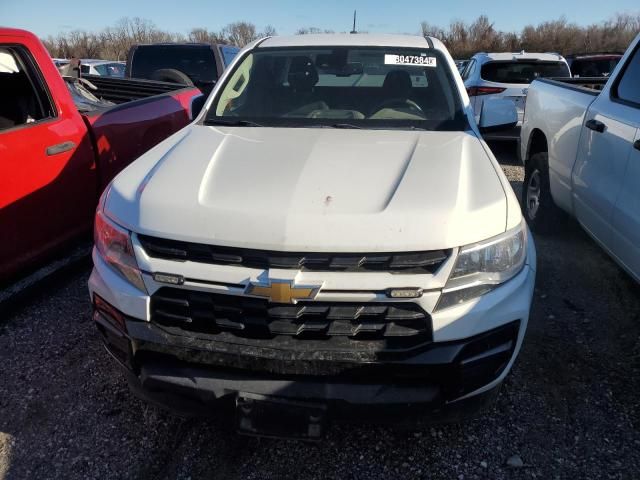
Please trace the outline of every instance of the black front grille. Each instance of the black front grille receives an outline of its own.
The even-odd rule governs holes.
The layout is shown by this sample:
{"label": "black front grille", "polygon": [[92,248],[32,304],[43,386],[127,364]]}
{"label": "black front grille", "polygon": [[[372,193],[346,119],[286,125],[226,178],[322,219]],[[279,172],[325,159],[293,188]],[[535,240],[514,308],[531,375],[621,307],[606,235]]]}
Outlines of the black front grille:
{"label": "black front grille", "polygon": [[[361,342],[369,347],[386,349],[409,348],[431,341],[431,323],[429,315],[417,304],[408,302],[383,303],[301,302],[295,305],[270,303],[265,300],[242,296],[209,293],[164,287],[151,296],[151,321],[159,325],[186,332],[198,332],[211,335],[229,333],[238,338],[263,339],[268,340],[283,339],[282,345],[290,345],[291,340],[318,340],[324,343],[336,341],[333,346],[347,346]],[[376,341],[383,343],[375,346]]]}
{"label": "black front grille", "polygon": [[282,252],[225,247],[171,240],[139,235],[138,237],[145,251],[150,257],[181,261],[191,261],[203,263],[240,266],[251,268],[267,269],[271,268],[296,269],[307,271],[341,271],[350,272],[381,271],[395,273],[434,273],[450,255],[450,250],[441,250],[417,252],[393,253],[306,253]]}

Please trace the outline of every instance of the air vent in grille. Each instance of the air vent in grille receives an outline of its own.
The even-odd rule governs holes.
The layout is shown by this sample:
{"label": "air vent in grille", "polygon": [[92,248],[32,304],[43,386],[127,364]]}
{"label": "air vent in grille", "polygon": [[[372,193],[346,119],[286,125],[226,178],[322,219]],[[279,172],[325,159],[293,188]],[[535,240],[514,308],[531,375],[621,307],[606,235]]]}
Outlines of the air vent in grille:
{"label": "air vent in grille", "polygon": [[378,271],[394,273],[412,273],[417,274],[434,273],[450,255],[449,250],[397,253],[301,253],[268,251],[216,246],[156,238],[142,235],[137,235],[143,247],[150,257],[181,261],[191,261],[203,263],[230,265],[264,269],[274,268],[289,269],[297,269],[309,271],[336,271],[355,272]]}
{"label": "air vent in grille", "polygon": [[301,302],[295,305],[271,304],[265,300],[242,296],[207,293],[166,287],[157,291],[151,298],[151,319],[156,324],[188,331],[214,334],[230,332],[239,337],[259,339],[273,339],[279,336],[285,336],[300,339],[330,340],[339,337],[354,340],[392,340],[399,347],[408,348],[431,340],[431,324],[429,315],[417,304],[408,302],[380,303],[376,302],[359,304],[335,302]]}

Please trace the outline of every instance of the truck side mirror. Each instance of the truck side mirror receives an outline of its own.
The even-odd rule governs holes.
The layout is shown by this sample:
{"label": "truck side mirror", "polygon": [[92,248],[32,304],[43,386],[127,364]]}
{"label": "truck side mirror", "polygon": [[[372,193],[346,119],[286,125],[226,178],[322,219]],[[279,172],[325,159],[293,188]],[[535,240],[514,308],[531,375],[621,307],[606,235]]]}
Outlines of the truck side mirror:
{"label": "truck side mirror", "polygon": [[189,111],[189,116],[190,120],[194,120],[199,114],[204,106],[205,102],[206,102],[207,96],[200,94],[192,97]]}
{"label": "truck side mirror", "polygon": [[480,115],[479,128],[481,133],[487,133],[495,131],[506,130],[513,128],[517,125],[518,117],[517,111],[513,100],[498,98],[491,98],[484,100]]}

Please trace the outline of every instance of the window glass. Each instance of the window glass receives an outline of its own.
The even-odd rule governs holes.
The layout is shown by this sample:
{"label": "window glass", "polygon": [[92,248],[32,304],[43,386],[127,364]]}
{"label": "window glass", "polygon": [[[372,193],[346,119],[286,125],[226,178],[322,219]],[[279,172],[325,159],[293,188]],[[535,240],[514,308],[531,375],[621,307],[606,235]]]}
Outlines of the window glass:
{"label": "window glass", "polygon": [[225,67],[229,65],[233,60],[236,56],[240,50],[238,47],[231,46],[227,45],[220,45],[220,51],[222,55],[224,64]]}
{"label": "window glass", "polygon": [[116,77],[120,78],[124,77],[124,73],[125,67],[122,63],[115,63],[98,64],[94,65],[95,70],[97,71],[99,75],[104,76]]}
{"label": "window glass", "polygon": [[621,58],[606,58],[604,59],[575,59],[571,65],[571,72],[574,77],[607,77],[612,73],[620,59]]}
{"label": "window glass", "polygon": [[463,80],[464,80],[468,79],[476,63],[476,59],[471,59],[473,60],[469,61],[466,67],[463,72],[462,76]]}
{"label": "window glass", "polygon": [[197,45],[144,45],[136,48],[133,56],[131,77],[150,79],[155,71],[162,69],[176,69],[185,74],[195,82],[211,82],[217,80],[217,69],[213,50],[209,46]]}
{"label": "window glass", "polygon": [[636,48],[635,52],[626,66],[623,74],[617,86],[617,97],[623,100],[631,102],[640,105],[640,48]]}
{"label": "window glass", "polygon": [[481,69],[481,78],[487,81],[502,83],[525,84],[529,84],[538,78],[553,77],[569,77],[570,73],[566,64],[561,62],[528,61],[521,60],[517,61],[497,61],[484,64]]}
{"label": "window glass", "polygon": [[243,59],[223,86],[205,120],[214,123],[219,118],[225,117],[248,120],[271,126],[319,126],[345,122],[365,128],[399,128],[450,129],[461,130],[466,127],[459,97],[449,66],[440,52],[428,49],[406,49],[375,47],[341,47],[285,48],[258,49]]}
{"label": "window glass", "polygon": [[99,65],[94,65],[94,67],[96,71],[99,75],[103,76],[107,75],[107,68],[105,64],[97,64]]}
{"label": "window glass", "polygon": [[0,131],[11,128],[36,122],[54,115],[54,111],[46,94],[25,51],[19,47],[6,47],[0,46]]}
{"label": "window glass", "polygon": [[112,63],[106,65],[106,71],[107,71],[106,75],[113,77],[123,78],[125,74],[125,64],[120,62]]}

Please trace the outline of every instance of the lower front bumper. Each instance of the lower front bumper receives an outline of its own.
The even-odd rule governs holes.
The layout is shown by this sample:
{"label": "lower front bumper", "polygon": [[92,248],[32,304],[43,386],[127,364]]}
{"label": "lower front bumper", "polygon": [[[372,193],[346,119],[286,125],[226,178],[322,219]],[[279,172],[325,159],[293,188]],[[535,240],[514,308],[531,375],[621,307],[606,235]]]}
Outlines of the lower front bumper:
{"label": "lower front bumper", "polygon": [[246,397],[273,399],[311,405],[322,405],[331,419],[341,421],[362,421],[386,424],[413,426],[424,424],[456,422],[474,417],[494,402],[500,387],[500,383],[481,394],[449,403],[442,399],[440,390],[434,385],[408,386],[369,384],[325,383],[315,380],[292,381],[283,379],[262,379],[234,374],[212,372],[186,365],[156,363],[142,367],[140,374],[128,371],[127,376],[130,388],[136,396],[176,415],[188,417],[228,417],[238,399]]}
{"label": "lower front bumper", "polygon": [[123,330],[110,317],[113,313],[98,307],[93,314],[107,350],[127,371],[130,386],[140,397],[180,415],[213,415],[246,394],[293,401],[310,402],[326,406],[331,417],[342,418],[363,418],[380,420],[382,416],[397,423],[407,420],[413,423],[419,419],[430,421],[453,421],[475,414],[497,390],[516,353],[521,331],[521,321],[516,321],[468,339],[449,342],[433,342],[412,352],[375,361],[361,362],[328,352],[299,353],[296,362],[284,357],[284,352],[270,351],[191,337],[173,335],[150,323],[124,317]]}

